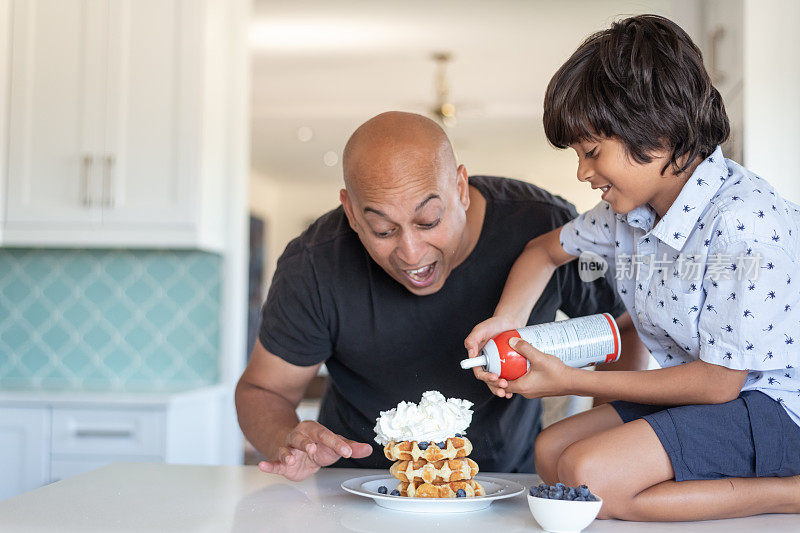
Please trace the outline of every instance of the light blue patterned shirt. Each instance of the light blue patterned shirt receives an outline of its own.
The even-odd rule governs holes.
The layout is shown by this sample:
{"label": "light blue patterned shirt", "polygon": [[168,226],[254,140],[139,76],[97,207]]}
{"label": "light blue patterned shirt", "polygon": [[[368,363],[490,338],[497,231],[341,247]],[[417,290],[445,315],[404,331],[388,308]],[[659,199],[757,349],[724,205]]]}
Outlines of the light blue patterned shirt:
{"label": "light blue patterned shirt", "polygon": [[655,226],[656,212],[648,205],[637,207],[626,215],[616,215],[604,201],[565,225],[560,232],[562,247],[573,256],[590,251],[605,257],[616,286],[642,340],[662,368],[699,359],[729,368],[750,370],[742,390],[759,390],[781,403],[793,420],[800,426],[800,244],[800,208],[781,198],[768,182],[732,161],[724,158],[720,147],[697,167],[664,217]]}

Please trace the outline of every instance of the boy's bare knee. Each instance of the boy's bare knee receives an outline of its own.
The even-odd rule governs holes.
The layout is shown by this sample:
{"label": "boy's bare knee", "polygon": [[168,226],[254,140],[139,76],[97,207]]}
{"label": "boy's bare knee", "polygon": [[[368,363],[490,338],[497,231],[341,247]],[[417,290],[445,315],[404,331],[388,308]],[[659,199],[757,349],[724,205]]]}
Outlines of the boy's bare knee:
{"label": "boy's bare knee", "polygon": [[601,455],[590,444],[583,441],[578,441],[565,449],[558,461],[557,467],[559,480],[567,486],[587,485],[592,493],[603,499],[603,504],[598,515],[598,519],[632,519],[627,516],[628,511],[624,496],[608,483],[608,474],[605,470],[605,464]]}
{"label": "boy's bare knee", "polygon": [[567,447],[559,457],[557,465],[557,471],[559,480],[566,485],[571,486],[587,485],[594,492],[600,490],[603,484],[602,470],[603,466],[601,458],[583,441],[578,441]]}
{"label": "boy's bare knee", "polygon": [[536,471],[543,481],[549,484],[555,483],[557,476],[556,466],[561,450],[560,440],[556,432],[549,428],[541,432],[535,440],[534,449],[534,459]]}

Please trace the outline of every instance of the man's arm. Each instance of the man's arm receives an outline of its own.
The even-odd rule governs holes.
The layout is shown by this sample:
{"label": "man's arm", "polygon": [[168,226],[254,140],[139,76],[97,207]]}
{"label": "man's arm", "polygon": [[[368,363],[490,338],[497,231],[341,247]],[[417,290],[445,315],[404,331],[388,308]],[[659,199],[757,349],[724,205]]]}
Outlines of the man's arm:
{"label": "man's arm", "polygon": [[[650,356],[650,352],[641,341],[630,316],[627,311],[615,319],[617,323],[620,333],[621,341],[621,354],[619,360],[613,363],[600,364],[595,367],[595,371],[616,371],[623,370],[627,371],[646,370],[648,367]],[[597,406],[615,399],[608,397],[595,397],[593,406]]]}
{"label": "man's arm", "polygon": [[316,376],[321,364],[308,367],[303,367],[290,364],[266,350],[257,339],[249,362],[237,385],[235,398],[240,427],[247,438],[267,459],[278,459],[278,453],[288,435],[299,422],[295,411],[312,379]]}
{"label": "man's arm", "polygon": [[308,385],[317,373],[322,363],[308,367],[293,365],[266,350],[261,343],[257,341],[248,364],[236,388],[235,400],[240,427],[247,438],[268,460],[258,466],[265,472],[281,474],[291,480],[301,480],[311,475],[321,467],[330,465],[341,457],[365,457],[371,453],[371,446],[344,438],[332,432],[320,424],[312,421],[299,422],[295,411]]}

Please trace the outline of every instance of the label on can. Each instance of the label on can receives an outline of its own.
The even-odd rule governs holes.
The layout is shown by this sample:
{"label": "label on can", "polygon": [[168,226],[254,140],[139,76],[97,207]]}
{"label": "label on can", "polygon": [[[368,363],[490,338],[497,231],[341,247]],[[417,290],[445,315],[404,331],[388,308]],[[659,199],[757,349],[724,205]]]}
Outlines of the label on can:
{"label": "label on can", "polygon": [[556,356],[569,366],[576,367],[582,367],[602,363],[612,362],[618,359],[621,346],[618,329],[611,315],[604,313],[598,315],[594,315],[545,324],[534,325],[519,329],[520,337],[542,352]]}
{"label": "label on can", "polygon": [[529,326],[501,333],[490,340],[481,352],[485,370],[510,380],[516,379],[526,373],[529,367],[528,360],[516,352],[508,345],[508,341],[515,336],[521,338],[542,352],[556,356],[569,366],[577,368],[616,361],[621,354],[621,343],[618,328],[612,316],[606,313],[556,322]]}

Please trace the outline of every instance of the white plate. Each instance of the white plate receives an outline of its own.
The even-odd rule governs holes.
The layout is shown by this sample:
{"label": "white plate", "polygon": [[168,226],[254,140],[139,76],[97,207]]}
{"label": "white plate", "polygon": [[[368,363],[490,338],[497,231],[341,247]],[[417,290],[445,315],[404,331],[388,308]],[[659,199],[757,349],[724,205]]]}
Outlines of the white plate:
{"label": "white plate", "polygon": [[508,480],[480,475],[474,477],[484,488],[485,496],[454,498],[418,498],[386,495],[378,493],[378,488],[383,485],[391,492],[397,486],[398,480],[390,476],[384,475],[372,475],[349,479],[340,485],[345,490],[356,495],[374,499],[379,506],[391,509],[414,512],[447,513],[474,511],[489,507],[493,501],[516,496],[526,491],[526,488],[519,484]]}

